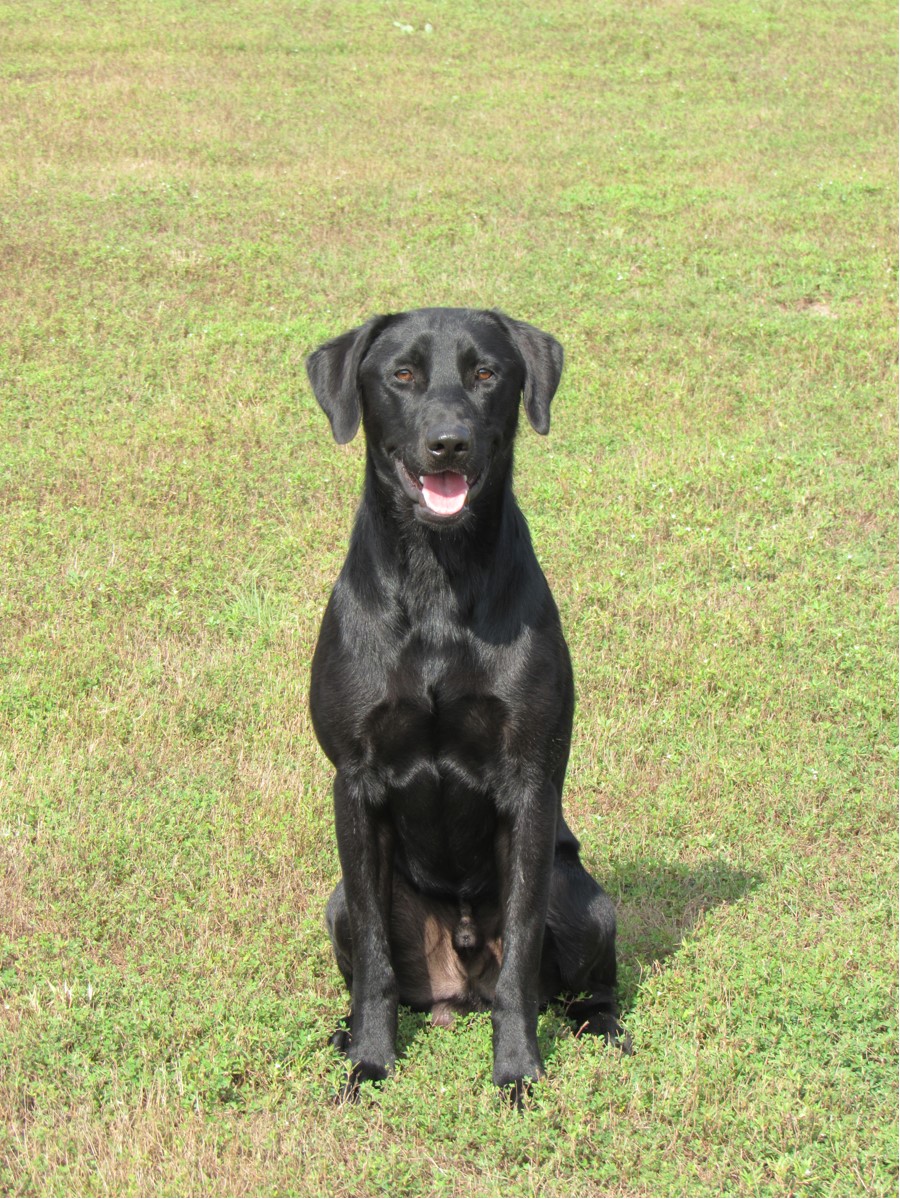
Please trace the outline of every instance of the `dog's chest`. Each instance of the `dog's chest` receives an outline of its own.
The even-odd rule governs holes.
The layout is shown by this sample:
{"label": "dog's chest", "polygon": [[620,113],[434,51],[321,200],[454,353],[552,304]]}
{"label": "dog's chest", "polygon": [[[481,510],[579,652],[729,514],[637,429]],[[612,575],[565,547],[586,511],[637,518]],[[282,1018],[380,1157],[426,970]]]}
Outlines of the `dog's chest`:
{"label": "dog's chest", "polygon": [[501,765],[507,712],[504,700],[497,694],[490,672],[459,642],[434,644],[412,637],[403,651],[395,669],[385,676],[383,695],[367,715],[364,734],[368,759],[388,785],[403,786],[416,775],[420,784],[428,777],[437,782],[450,776],[479,790],[492,786],[491,773]]}

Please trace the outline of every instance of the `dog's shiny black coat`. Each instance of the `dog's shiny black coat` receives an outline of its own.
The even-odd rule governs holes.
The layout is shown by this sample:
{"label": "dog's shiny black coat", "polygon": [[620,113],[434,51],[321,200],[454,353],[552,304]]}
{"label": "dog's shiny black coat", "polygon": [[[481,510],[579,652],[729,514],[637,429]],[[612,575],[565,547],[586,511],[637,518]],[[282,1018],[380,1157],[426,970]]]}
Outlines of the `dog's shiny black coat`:
{"label": "dog's shiny black coat", "polygon": [[329,901],[327,919],[336,957],[353,999],[348,1031],[336,1039],[352,1062],[345,1097],[354,1097],[360,1081],[383,1079],[393,1066],[398,1001],[432,1013],[443,1023],[456,1011],[492,1009],[495,1083],[517,1094],[543,1072],[535,1028],[540,1004],[562,997],[578,1026],[613,1039],[618,1033],[615,999],[615,914],[610,900],[580,863],[577,842],[562,816],[561,799],[573,713],[572,671],[558,613],[512,491],[511,474],[520,398],[531,425],[544,434],[562,368],[562,349],[550,335],[495,311],[424,309],[374,319],[316,349],[306,363],[312,387],[339,443],[351,440],[362,420],[367,441],[364,491],[346,560],[325,613],[312,668],[311,707],[317,737],[336,769],[334,796],[337,839],[343,877]]}

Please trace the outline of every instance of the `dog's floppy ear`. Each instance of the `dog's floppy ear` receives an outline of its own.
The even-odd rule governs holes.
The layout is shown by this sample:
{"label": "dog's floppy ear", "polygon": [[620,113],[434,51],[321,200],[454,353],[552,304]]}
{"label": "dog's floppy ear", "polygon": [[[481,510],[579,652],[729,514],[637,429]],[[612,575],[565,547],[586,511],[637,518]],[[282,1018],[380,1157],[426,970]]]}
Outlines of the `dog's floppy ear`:
{"label": "dog's floppy ear", "polygon": [[306,361],[306,369],[315,397],[329,419],[335,440],[341,445],[352,440],[358,430],[362,414],[362,396],[359,378],[359,369],[365,355],[374,339],[389,320],[390,316],[375,316],[365,323],[325,343],[309,355]]}
{"label": "dog's floppy ear", "polygon": [[526,414],[531,424],[538,433],[547,435],[550,425],[550,404],[559,384],[563,368],[564,353],[561,344],[550,335],[531,325],[497,312],[522,357],[525,367],[525,379],[523,387],[523,402]]}

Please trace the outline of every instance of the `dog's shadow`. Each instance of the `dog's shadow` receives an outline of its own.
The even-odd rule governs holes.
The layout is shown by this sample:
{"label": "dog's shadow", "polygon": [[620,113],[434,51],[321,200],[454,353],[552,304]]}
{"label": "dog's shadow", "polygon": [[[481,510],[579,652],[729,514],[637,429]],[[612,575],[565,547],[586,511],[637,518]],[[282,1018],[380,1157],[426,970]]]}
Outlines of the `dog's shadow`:
{"label": "dog's shadow", "polygon": [[668,863],[649,864],[645,861],[619,862],[605,884],[617,902],[620,1011],[625,1019],[637,1002],[642,979],[649,972],[665,970],[666,960],[676,953],[685,938],[702,920],[709,911],[719,906],[733,904],[764,882],[763,875],[734,868],[722,859],[711,859],[691,865]]}
{"label": "dog's shadow", "polygon": [[[616,901],[618,925],[619,997],[620,1014],[626,1026],[628,1015],[638,1003],[641,983],[647,973],[665,971],[667,960],[677,952],[686,936],[700,923],[707,912],[719,906],[733,904],[765,881],[763,875],[734,868],[720,858],[692,865],[669,863],[648,864],[645,860],[616,863],[614,870],[603,878],[605,888]],[[425,1034],[431,1022],[429,1015],[402,1009],[397,1044],[399,1056],[405,1056],[415,1041]],[[556,1039],[570,1027],[559,1008],[554,1008],[560,1019],[542,1020],[539,1030],[539,1043],[546,1062],[553,1060]]]}

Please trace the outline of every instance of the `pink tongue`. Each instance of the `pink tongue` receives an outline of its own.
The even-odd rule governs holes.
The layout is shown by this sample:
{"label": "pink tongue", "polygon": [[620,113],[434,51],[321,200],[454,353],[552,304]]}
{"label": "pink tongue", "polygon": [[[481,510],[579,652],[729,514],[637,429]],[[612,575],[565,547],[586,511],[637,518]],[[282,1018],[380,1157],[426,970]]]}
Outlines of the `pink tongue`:
{"label": "pink tongue", "polygon": [[448,471],[439,474],[423,475],[422,480],[422,492],[427,507],[436,514],[449,515],[460,511],[464,505],[468,491],[468,484],[464,476],[454,472]]}

